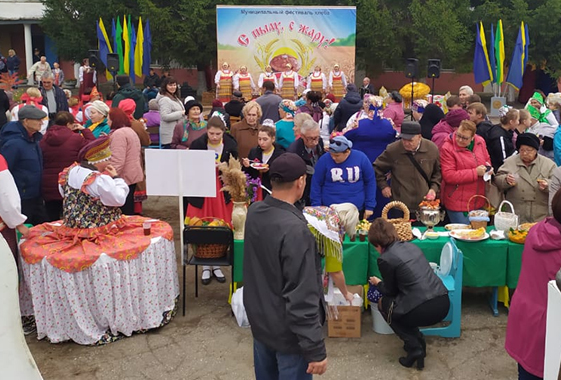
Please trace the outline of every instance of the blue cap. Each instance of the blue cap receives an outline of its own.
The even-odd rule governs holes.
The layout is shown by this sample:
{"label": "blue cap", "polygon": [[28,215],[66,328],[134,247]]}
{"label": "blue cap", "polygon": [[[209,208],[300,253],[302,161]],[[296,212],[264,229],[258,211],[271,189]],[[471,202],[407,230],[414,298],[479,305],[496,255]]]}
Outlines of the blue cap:
{"label": "blue cap", "polygon": [[341,136],[337,136],[329,140],[329,151],[333,153],[340,153],[352,148],[353,143],[346,138],[347,137]]}

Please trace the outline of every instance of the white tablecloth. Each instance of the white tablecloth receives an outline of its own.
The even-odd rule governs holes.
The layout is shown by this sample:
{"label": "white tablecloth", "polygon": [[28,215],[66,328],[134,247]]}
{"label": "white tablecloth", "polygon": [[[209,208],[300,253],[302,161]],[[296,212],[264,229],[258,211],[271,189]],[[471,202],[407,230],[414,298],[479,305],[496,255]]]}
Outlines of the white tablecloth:
{"label": "white tablecloth", "polygon": [[126,261],[116,260],[104,254],[90,267],[80,272],[69,273],[54,267],[45,259],[38,263],[31,265],[20,259],[24,279],[20,293],[20,303],[22,315],[35,315],[38,339],[46,337],[54,343],[70,340],[86,345],[95,343],[109,330],[114,334],[121,333],[129,337],[134,331],[158,327],[162,321],[163,313],[174,308],[175,299],[179,296],[179,289],[174,242],[160,237],[152,238],[151,245],[135,259]]}

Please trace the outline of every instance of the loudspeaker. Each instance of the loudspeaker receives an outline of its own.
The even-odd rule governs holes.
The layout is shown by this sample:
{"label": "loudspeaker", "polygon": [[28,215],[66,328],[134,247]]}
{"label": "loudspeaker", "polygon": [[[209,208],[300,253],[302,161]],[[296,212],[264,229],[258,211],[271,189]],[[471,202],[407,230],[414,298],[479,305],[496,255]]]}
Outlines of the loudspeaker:
{"label": "loudspeaker", "polygon": [[438,59],[428,59],[428,63],[427,76],[429,78],[439,78],[440,76],[441,61]]}
{"label": "loudspeaker", "polygon": [[119,55],[114,53],[108,53],[107,56],[107,70],[112,73],[118,71],[119,69]]}
{"label": "loudspeaker", "polygon": [[101,62],[100,63],[99,56],[99,50],[89,50],[89,56],[88,58],[90,67],[97,69]]}
{"label": "loudspeaker", "polygon": [[408,78],[418,78],[418,59],[414,58],[407,58],[406,63],[405,72],[405,76]]}

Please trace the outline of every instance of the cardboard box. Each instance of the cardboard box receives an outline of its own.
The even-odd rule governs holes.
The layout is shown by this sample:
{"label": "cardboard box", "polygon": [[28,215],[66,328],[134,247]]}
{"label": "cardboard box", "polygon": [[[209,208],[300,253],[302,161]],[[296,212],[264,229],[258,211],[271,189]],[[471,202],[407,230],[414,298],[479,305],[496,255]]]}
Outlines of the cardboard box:
{"label": "cardboard box", "polygon": [[363,308],[358,306],[337,306],[337,319],[329,319],[327,323],[328,325],[328,337],[337,338],[361,338],[361,316]]}

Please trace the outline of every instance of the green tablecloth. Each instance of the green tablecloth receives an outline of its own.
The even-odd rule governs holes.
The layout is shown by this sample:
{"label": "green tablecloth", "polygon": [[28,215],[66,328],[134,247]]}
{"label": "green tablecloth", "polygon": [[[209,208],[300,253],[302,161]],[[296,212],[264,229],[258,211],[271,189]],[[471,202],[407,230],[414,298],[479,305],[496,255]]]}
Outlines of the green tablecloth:
{"label": "green tablecloth", "polygon": [[[346,236],[343,245],[343,271],[345,275],[345,280],[347,285],[363,285],[367,283],[367,279],[369,263],[369,246],[368,242],[361,242],[357,239],[355,242],[351,242]],[[234,240],[234,282],[243,282],[243,260],[244,244],[243,240]]]}
{"label": "green tablecloth", "polygon": [[[472,242],[456,241],[458,248],[464,253],[464,259],[463,282],[464,286],[482,287],[493,286],[502,286],[507,284],[507,269],[509,246],[509,242],[505,240],[497,240],[488,239],[480,242]],[[438,239],[432,240],[426,239],[421,241],[416,239],[411,242],[419,247],[427,258],[429,262],[439,262],[441,251],[445,243],[449,241],[449,237],[439,237]],[[378,252],[373,248],[370,249],[369,272],[369,276],[375,275],[380,276],[377,264]],[[446,231],[441,227],[436,227],[434,231]],[[489,232],[493,227],[488,227]],[[426,228],[418,228],[422,231]]]}
{"label": "green tablecloth", "polygon": [[509,249],[508,251],[507,274],[506,285],[510,288],[516,288],[521,268],[522,253],[525,245],[514,243],[509,241],[508,244]]}

